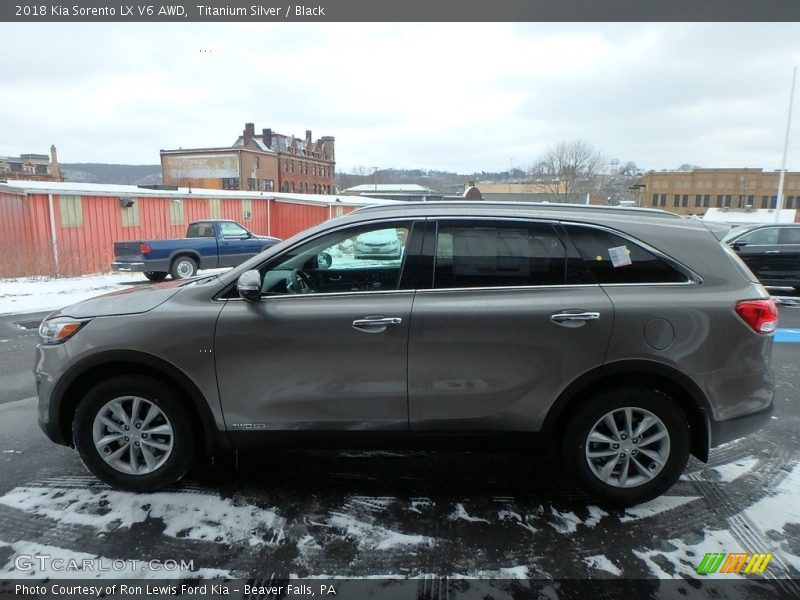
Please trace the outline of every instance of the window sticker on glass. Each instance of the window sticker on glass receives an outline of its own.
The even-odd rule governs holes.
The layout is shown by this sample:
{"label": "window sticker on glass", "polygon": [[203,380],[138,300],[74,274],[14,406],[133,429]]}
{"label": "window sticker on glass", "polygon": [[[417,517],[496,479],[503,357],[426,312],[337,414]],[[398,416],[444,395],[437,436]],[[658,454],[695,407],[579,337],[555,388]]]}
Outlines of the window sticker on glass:
{"label": "window sticker on glass", "polygon": [[633,264],[630,257],[630,252],[626,246],[616,246],[608,249],[609,254],[612,264],[616,268]]}

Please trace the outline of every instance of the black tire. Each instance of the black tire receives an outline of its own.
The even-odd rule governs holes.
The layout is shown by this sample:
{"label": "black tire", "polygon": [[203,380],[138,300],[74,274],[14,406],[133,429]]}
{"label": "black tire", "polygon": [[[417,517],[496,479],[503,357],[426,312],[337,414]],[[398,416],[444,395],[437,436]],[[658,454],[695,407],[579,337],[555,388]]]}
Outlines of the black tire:
{"label": "black tire", "polygon": [[168,273],[164,272],[146,271],[145,270],[144,275],[149,281],[158,282],[163,281],[167,277]]}
{"label": "black tire", "polygon": [[171,278],[176,280],[183,279],[194,276],[197,272],[197,262],[192,257],[186,256],[177,256],[172,262],[170,269]]}
{"label": "black tire", "polygon": [[[78,405],[72,424],[73,442],[85,466],[101,480],[116,488],[138,492],[157,491],[176,482],[190,469],[196,458],[196,445],[197,432],[193,430],[191,418],[187,410],[168,386],[157,380],[145,376],[121,375],[99,383],[88,392]],[[106,462],[94,442],[93,431],[95,418],[108,402],[126,396],[139,397],[155,405],[167,419],[172,431],[172,443],[171,452],[165,455],[165,460],[159,467],[146,474],[124,473]]]}
{"label": "black tire", "polygon": [[[602,504],[615,507],[626,507],[645,502],[661,495],[673,485],[684,471],[688,458],[690,446],[689,428],[684,414],[672,398],[663,392],[641,387],[625,387],[608,390],[583,399],[577,407],[564,428],[561,446],[561,458],[575,482],[583,491]],[[634,447],[628,454],[595,459],[595,470],[617,457],[619,462],[613,468],[620,473],[614,484],[606,482],[593,470],[586,452],[587,444],[592,443],[590,450],[608,448],[609,452],[614,448],[613,444],[595,443],[588,440],[589,435],[596,426],[605,415],[612,413],[622,422],[624,411],[613,413],[616,409],[633,408],[636,417],[636,410],[644,411],[658,418],[668,434],[668,450],[663,442],[647,449],[661,448],[667,456],[660,471],[650,458],[639,452],[632,443],[634,438],[626,439],[625,445]],[[642,478],[642,483],[629,487],[620,487],[622,464],[630,464],[628,472],[633,474],[632,484]],[[651,479],[646,479],[633,463],[635,454],[638,462],[656,472]]]}

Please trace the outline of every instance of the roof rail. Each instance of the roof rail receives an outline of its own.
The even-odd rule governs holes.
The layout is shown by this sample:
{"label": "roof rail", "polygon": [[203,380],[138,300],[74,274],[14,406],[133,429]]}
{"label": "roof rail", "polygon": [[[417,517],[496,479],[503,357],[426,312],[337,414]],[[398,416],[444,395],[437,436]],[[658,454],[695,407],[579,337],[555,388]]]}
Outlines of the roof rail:
{"label": "roof rail", "polygon": [[626,206],[596,205],[565,203],[530,202],[490,201],[432,201],[428,202],[414,201],[409,201],[383,205],[370,205],[359,208],[352,212],[366,212],[390,210],[407,206],[422,207],[427,207],[433,210],[438,206],[472,208],[477,208],[485,206],[494,206],[514,208],[576,212],[615,213],[639,213],[652,217],[683,218],[678,214],[658,209]]}

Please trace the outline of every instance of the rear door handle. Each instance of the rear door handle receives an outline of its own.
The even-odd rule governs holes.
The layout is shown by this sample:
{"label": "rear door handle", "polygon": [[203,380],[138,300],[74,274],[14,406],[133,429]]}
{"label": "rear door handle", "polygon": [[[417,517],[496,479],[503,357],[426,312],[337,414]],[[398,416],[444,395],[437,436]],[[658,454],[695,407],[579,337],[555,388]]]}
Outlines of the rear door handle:
{"label": "rear door handle", "polygon": [[778,250],[769,250],[765,251],[765,254],[778,254],[782,251]]}
{"label": "rear door handle", "polygon": [[398,317],[367,316],[361,319],[357,319],[352,322],[352,327],[357,330],[369,333],[381,333],[391,326],[396,326],[402,324],[402,318]]}
{"label": "rear door handle", "polygon": [[550,317],[551,321],[559,325],[572,328],[579,327],[585,324],[586,321],[598,320],[600,317],[600,312],[569,312],[555,313]]}

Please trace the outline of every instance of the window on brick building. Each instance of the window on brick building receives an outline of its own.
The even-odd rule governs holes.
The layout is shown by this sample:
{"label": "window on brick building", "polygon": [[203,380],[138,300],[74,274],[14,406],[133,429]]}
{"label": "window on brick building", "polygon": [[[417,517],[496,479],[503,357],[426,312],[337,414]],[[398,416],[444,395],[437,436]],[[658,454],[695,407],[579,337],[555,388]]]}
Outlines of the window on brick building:
{"label": "window on brick building", "polygon": [[263,191],[274,191],[274,181],[272,180],[266,180],[266,179],[262,181],[263,187]]}
{"label": "window on brick building", "polygon": [[673,201],[673,206],[676,207],[680,206],[680,195],[675,193]]}
{"label": "window on brick building", "polygon": [[703,204],[704,207],[709,207],[710,205],[710,195],[704,195],[704,199]]}
{"label": "window on brick building", "polygon": [[248,190],[253,191],[257,189],[257,183],[255,178],[248,178],[247,182],[248,186]]}
{"label": "window on brick building", "polygon": [[716,205],[719,209],[720,208],[723,206],[723,196],[721,195],[717,195],[716,198]]}
{"label": "window on brick building", "polygon": [[239,190],[239,182],[238,178],[222,178],[222,189],[227,190]]}

